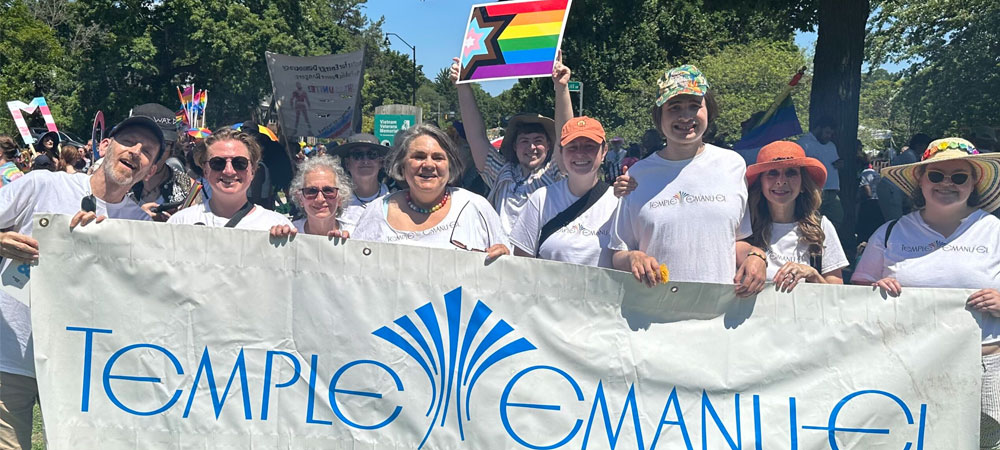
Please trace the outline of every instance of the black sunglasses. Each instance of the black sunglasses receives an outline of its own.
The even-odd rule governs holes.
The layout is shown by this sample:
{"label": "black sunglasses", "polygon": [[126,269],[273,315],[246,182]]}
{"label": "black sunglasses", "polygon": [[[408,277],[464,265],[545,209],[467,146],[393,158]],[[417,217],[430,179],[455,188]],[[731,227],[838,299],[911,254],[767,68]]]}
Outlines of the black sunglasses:
{"label": "black sunglasses", "polygon": [[304,198],[311,200],[315,199],[321,192],[326,200],[333,199],[337,197],[339,190],[337,187],[325,186],[321,188],[313,187],[305,187],[300,190]]}
{"label": "black sunglasses", "polygon": [[[953,173],[950,177],[951,182],[955,185],[962,185],[969,180],[969,173]],[[928,180],[936,184],[941,183],[945,178],[944,173],[937,171],[928,171],[927,176]]]}
{"label": "black sunglasses", "polygon": [[375,160],[379,159],[378,151],[372,150],[367,150],[365,151],[354,151],[350,152],[348,156],[352,159],[357,160],[362,160],[366,159],[371,160]]}
{"label": "black sunglasses", "polygon": [[231,157],[233,158],[214,157],[208,160],[208,164],[211,169],[215,171],[223,171],[226,167],[228,161],[231,161],[234,170],[239,171],[247,170],[249,166],[249,159],[243,156]]}

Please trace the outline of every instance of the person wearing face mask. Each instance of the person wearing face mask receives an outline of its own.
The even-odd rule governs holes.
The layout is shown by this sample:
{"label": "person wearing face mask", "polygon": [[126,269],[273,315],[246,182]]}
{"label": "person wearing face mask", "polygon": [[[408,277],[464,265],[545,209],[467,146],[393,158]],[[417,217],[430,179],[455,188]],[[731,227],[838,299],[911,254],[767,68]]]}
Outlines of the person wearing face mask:
{"label": "person wearing face mask", "polygon": [[497,214],[483,197],[451,185],[460,178],[463,168],[453,141],[442,131],[433,125],[420,124],[405,130],[396,137],[396,144],[387,159],[387,172],[394,180],[405,184],[407,188],[377,199],[365,210],[351,236],[355,239],[376,242],[387,242],[405,245],[486,252],[488,260],[509,253],[507,236],[502,230]]}
{"label": "person wearing face mask", "polygon": [[[746,297],[762,291],[765,279],[766,257],[763,251],[742,241],[751,235],[745,179],[746,166],[739,154],[703,142],[703,136],[718,114],[718,107],[706,77],[694,66],[684,65],[667,71],[657,82],[658,92],[652,120],[667,143],[666,147],[637,163],[615,182],[616,186],[623,180],[633,191],[622,199],[615,213],[610,245],[614,268],[631,272],[635,278],[651,287],[662,282],[658,263],[663,262],[670,268],[671,280],[716,283],[736,283],[735,294]],[[692,246],[697,246],[697,252],[692,254]]]}
{"label": "person wearing face mask", "polygon": [[[565,178],[565,170],[560,167],[562,158],[553,158],[553,147],[558,141],[555,122],[561,123],[573,116],[571,104],[562,109],[556,109],[556,121],[536,113],[522,113],[511,117],[505,130],[499,153],[494,150],[486,134],[485,123],[476,103],[474,93],[470,84],[456,84],[466,136],[476,168],[490,189],[487,198],[499,214],[505,233],[509,233],[532,192]],[[458,58],[454,58],[451,68],[451,79],[457,83],[460,68]],[[556,89],[566,89],[565,84],[556,83]]]}
{"label": "person wearing face mask", "polygon": [[775,289],[790,293],[799,282],[843,284],[841,269],[849,265],[833,225],[818,213],[821,198],[820,189],[827,175],[823,164],[816,159],[807,157],[801,147],[792,142],[776,141],[761,148],[757,155],[757,162],[747,167],[748,207],[751,215],[752,233],[747,242],[765,250],[768,258],[767,278],[775,283]]}
{"label": "person wearing face mask", "polygon": [[253,230],[270,230],[273,225],[293,225],[284,215],[254,204],[248,200],[247,194],[257,166],[261,158],[262,151],[256,139],[245,132],[224,127],[198,143],[194,151],[194,159],[203,171],[206,182],[211,191],[210,197],[202,203],[180,210],[168,219],[167,223],[203,225],[213,227],[229,227]]}
{"label": "person wearing face mask", "polygon": [[1000,220],[986,212],[1000,207],[1000,153],[980,154],[973,144],[963,139],[951,137],[930,142],[920,162],[882,169],[882,175],[911,197],[917,210],[885,224],[872,235],[851,279],[854,284],[878,286],[893,297],[899,296],[904,287],[932,287],[974,289],[974,293],[964,300],[968,308],[981,313],[983,369],[981,427],[981,448],[996,448],[1000,442],[1000,318]]}
{"label": "person wearing face mask", "polygon": [[348,231],[355,227],[360,217],[372,201],[389,193],[390,189],[379,179],[383,163],[383,160],[391,149],[380,144],[374,135],[363,133],[358,133],[349,137],[347,143],[334,148],[332,152],[344,162],[344,167],[350,175],[350,181],[354,192],[341,194],[341,199],[343,211],[339,219]]}
{"label": "person wearing face mask", "polygon": [[277,238],[293,235],[300,233],[342,238],[349,238],[349,232],[339,218],[344,210],[345,199],[353,197],[351,185],[344,170],[340,165],[339,158],[323,155],[311,158],[299,166],[297,174],[291,183],[292,199],[304,213],[304,217],[294,220],[291,227],[284,225],[276,225],[271,228],[271,236]]}
{"label": "person wearing face mask", "polygon": [[[78,214],[70,222],[71,227],[105,217],[135,220],[149,220],[148,216],[127,193],[134,183],[146,176],[155,161],[165,151],[162,132],[149,117],[130,117],[112,128],[110,137],[98,143],[108,156],[105,163],[94,175],[72,175],[64,172],[32,171],[0,190],[0,230],[7,230],[0,233],[0,272],[14,269],[22,263],[36,263],[44,250],[32,236],[34,213]],[[31,448],[32,410],[39,397],[35,374],[30,306],[13,297],[10,293],[0,290],[0,448]],[[88,206],[90,219],[81,219],[80,210],[84,203]]]}

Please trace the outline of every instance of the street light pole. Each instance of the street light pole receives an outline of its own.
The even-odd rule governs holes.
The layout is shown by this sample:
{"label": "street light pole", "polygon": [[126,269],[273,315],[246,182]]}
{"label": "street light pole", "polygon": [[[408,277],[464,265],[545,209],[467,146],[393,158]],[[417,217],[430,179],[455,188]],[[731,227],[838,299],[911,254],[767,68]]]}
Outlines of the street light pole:
{"label": "street light pole", "polygon": [[412,98],[412,105],[416,106],[417,77],[416,60],[416,50],[415,46],[411,45],[400,36],[398,34],[389,32],[391,33],[386,33],[385,44],[387,47],[390,43],[389,36],[394,36],[401,41],[408,47],[412,49],[413,69],[413,75]]}

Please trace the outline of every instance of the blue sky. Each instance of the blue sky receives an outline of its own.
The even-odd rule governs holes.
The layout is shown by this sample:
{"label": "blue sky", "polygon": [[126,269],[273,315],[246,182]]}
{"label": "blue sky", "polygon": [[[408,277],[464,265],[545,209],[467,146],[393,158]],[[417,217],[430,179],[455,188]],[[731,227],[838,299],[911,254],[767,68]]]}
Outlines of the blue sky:
{"label": "blue sky", "polygon": [[[366,15],[373,19],[384,16],[383,32],[395,32],[410,44],[416,47],[417,63],[423,66],[423,71],[428,78],[433,79],[441,68],[449,66],[453,57],[458,55],[462,38],[472,5],[487,2],[480,0],[369,0],[363,7]],[[795,40],[798,45],[806,50],[807,55],[813,55],[815,48],[816,32],[797,33]],[[492,95],[497,95],[514,84],[516,80],[503,80],[483,83],[483,88]],[[394,37],[390,37],[391,48],[408,55],[412,54],[410,49]],[[899,70],[898,66],[887,66],[888,71]]]}

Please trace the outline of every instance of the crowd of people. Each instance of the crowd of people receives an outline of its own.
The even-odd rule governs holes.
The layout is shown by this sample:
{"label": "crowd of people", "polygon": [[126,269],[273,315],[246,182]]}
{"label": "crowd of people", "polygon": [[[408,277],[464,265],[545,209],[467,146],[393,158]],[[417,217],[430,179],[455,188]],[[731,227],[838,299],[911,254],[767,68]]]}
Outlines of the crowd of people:
{"label": "crowd of people", "polygon": [[[881,175],[871,168],[858,177],[871,215],[868,235],[843,228],[844,212],[840,197],[841,153],[832,142],[833,122],[822,118],[799,141],[776,141],[745,155],[705,142],[705,135],[720,114],[716,94],[704,73],[689,64],[671,69],[656,81],[657,100],[651,107],[652,128],[639,145],[625,146],[623,138],[608,138],[599,117],[574,117],[568,87],[571,70],[557,60],[552,73],[555,102],[554,119],[538,113],[521,113],[510,118],[499,152],[491,145],[471,87],[456,84],[463,123],[459,132],[421,123],[398,133],[391,149],[366,134],[353,135],[343,144],[317,148],[293,167],[283,147],[251,121],[223,128],[200,140],[181,139],[171,121],[159,120],[171,110],[138,107],[95,146],[100,159],[92,162],[89,148],[59,147],[58,135],[43,135],[30,165],[12,138],[0,135],[0,254],[6,268],[12,261],[34,263],[45,250],[31,237],[33,213],[73,214],[72,227],[111,218],[257,230],[281,240],[299,234],[481,252],[488,261],[509,254],[626,271],[651,288],[668,280],[731,284],[739,297],[755,296],[770,282],[777,291],[790,292],[802,283],[875,285],[894,297],[910,287],[951,287],[977,290],[966,300],[969,308],[981,313],[983,366],[982,439],[984,449],[1000,444],[1000,292],[1000,220],[989,213],[1000,208],[1000,154],[978,151],[973,143],[959,138],[917,136]],[[30,448],[31,413],[36,397],[29,307],[0,291],[0,448]],[[856,265],[844,245],[847,233],[867,242]],[[451,79],[458,80],[458,61],[451,67]]]}

